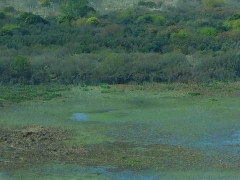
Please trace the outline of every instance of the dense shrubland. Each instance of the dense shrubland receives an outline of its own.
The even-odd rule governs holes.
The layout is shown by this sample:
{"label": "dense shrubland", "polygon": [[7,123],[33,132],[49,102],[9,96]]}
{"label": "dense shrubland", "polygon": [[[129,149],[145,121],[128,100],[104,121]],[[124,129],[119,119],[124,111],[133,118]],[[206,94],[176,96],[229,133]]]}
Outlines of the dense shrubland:
{"label": "dense shrubland", "polygon": [[185,1],[176,1],[176,5],[162,9],[164,3],[160,1],[147,2],[141,0],[134,8],[104,13],[95,10],[87,0],[63,0],[54,1],[41,0],[38,5],[47,7],[54,3],[59,3],[59,16],[49,16],[45,17],[28,12],[22,12],[11,7],[5,7],[0,13],[0,82],[10,84],[20,83],[37,84],[54,82],[67,84],[74,83],[116,83],[143,82],[147,81],[154,82],[193,82],[228,81],[238,80],[240,76],[240,55],[239,51],[240,45],[240,11],[236,10],[238,3],[233,0],[229,3],[223,0],[205,0],[199,1],[195,0],[189,3]]}

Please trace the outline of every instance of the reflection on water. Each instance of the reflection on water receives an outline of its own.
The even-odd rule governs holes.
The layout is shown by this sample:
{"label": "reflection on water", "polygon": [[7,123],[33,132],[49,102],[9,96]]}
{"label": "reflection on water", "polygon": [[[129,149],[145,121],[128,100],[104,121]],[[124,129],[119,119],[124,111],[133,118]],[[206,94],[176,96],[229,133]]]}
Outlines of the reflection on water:
{"label": "reflection on water", "polygon": [[237,131],[235,132],[230,136],[228,140],[225,141],[226,145],[240,145],[240,131]]}
{"label": "reflection on water", "polygon": [[0,172],[0,178],[1,180],[5,178],[6,178],[6,177],[5,173]]}
{"label": "reflection on water", "polygon": [[[62,104],[57,101],[52,101],[44,104],[34,103],[22,105],[17,107],[17,111],[11,110],[5,112],[4,117],[1,113],[0,122],[5,123],[11,123],[15,125],[38,125],[64,127],[72,128],[77,132],[76,139],[78,138],[87,144],[96,143],[102,143],[107,141],[122,142],[132,144],[139,144],[140,148],[150,144],[163,144],[176,145],[193,148],[194,150],[202,152],[207,157],[218,160],[220,158],[230,166],[240,162],[239,153],[240,147],[230,145],[240,144],[239,102],[239,98],[221,98],[215,103],[209,102],[209,97],[196,98],[168,97],[154,96],[154,100],[150,93],[140,94],[109,94],[109,98],[103,98],[99,93],[87,92],[88,95],[81,94],[74,99],[68,101]],[[29,170],[0,173],[0,180],[17,179],[93,179],[101,180],[106,179],[122,180],[135,179],[142,180],[160,179],[183,180],[191,179],[231,180],[240,179],[240,175],[238,172],[230,173],[226,169],[216,168],[216,171],[211,169],[206,172],[175,172],[170,166],[168,170],[174,172],[159,172],[159,169],[149,168],[150,172],[123,170],[117,170],[111,167],[86,167],[62,165],[55,166],[51,166],[45,167],[38,167]],[[147,149],[135,149],[143,153],[147,153]],[[239,170],[234,165],[234,170]],[[76,113],[69,115],[72,111]],[[143,97],[140,100],[138,96]],[[115,152],[120,149],[114,149]]]}
{"label": "reflection on water", "polygon": [[83,113],[76,113],[72,114],[71,120],[72,119],[78,121],[85,121],[89,120],[89,116],[87,114]]}
{"label": "reflection on water", "polygon": [[141,172],[126,170],[118,170],[113,167],[86,167],[74,165],[60,164],[51,164],[44,167],[35,168],[28,170],[11,173],[9,171],[8,176],[1,176],[0,172],[0,180],[16,180],[20,179],[29,180],[35,179],[33,180],[69,180],[67,179],[76,180],[239,180],[240,176],[239,172],[221,172],[212,170],[204,171],[175,171],[163,172],[157,171],[153,173],[151,172],[147,172],[139,171]]}
{"label": "reflection on water", "polygon": [[[31,179],[55,179],[60,180],[69,178],[75,180],[83,179],[84,180],[90,179],[95,180],[153,180],[158,179],[158,177],[160,176],[149,173],[131,171],[127,170],[119,171],[112,167],[88,167],[69,165],[60,165],[53,164],[45,167],[36,168],[25,171],[20,171],[12,173],[14,174],[9,173],[9,178],[6,178],[6,175],[4,180],[17,179],[22,179],[26,180]],[[0,173],[0,178],[2,179]]]}

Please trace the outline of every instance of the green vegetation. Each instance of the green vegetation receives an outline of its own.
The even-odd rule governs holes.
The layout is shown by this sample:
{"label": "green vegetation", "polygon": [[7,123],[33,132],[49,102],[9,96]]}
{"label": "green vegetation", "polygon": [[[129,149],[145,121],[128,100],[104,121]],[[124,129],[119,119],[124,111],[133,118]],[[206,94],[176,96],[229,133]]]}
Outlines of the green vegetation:
{"label": "green vegetation", "polygon": [[[0,84],[42,84],[46,83],[77,84],[81,83],[92,84],[110,83],[109,84],[156,82],[207,83],[217,81],[237,81],[240,76],[240,57],[239,53],[240,27],[240,15],[235,0],[228,1],[218,0],[211,1],[207,0],[187,2],[183,1],[174,1],[170,4],[164,1],[160,3],[153,1],[128,1],[133,4],[123,11],[124,2],[118,3],[119,8],[104,11],[97,8],[104,4],[107,9],[108,0],[104,0],[100,2],[84,0],[37,0],[27,4],[39,9],[45,9],[45,14],[28,12],[22,11],[23,7],[16,9],[11,6],[4,6],[0,12]],[[55,11],[60,12],[57,16]],[[50,13],[51,8],[54,12]]]}
{"label": "green vegetation", "polygon": [[205,8],[214,8],[223,6],[225,2],[225,0],[202,0],[203,4]]}
{"label": "green vegetation", "polygon": [[40,0],[39,3],[41,6],[47,7],[51,5],[51,3],[47,0]]}
{"label": "green vegetation", "polygon": [[92,12],[96,11],[91,7],[90,8],[88,0],[63,0],[63,4],[61,5],[61,9],[64,15],[69,16],[76,17],[74,18],[81,17],[82,17],[86,15],[91,12]]}
{"label": "green vegetation", "polygon": [[[91,179],[92,175],[107,179],[115,177],[125,170],[121,179],[149,179],[140,174],[146,170],[152,171],[148,177],[152,179],[160,173],[169,174],[189,172],[194,178],[202,171],[210,173],[216,179],[220,179],[213,173],[231,171],[239,173],[235,177],[239,177],[240,158],[236,150],[239,146],[239,126],[240,57],[240,0],[154,0],[150,1],[132,0],[29,0],[22,1],[16,0],[0,1],[0,126],[0,155],[0,179],[25,179],[32,172],[21,175],[8,171],[12,168],[30,166],[34,163],[38,165],[34,174],[41,178],[43,172],[51,176],[52,170],[45,171],[41,165],[47,162],[62,163],[65,168],[68,163],[84,166],[75,171],[82,173],[83,179]],[[73,179],[79,176],[65,169],[60,175],[72,174]],[[197,172],[195,176],[190,170]],[[91,167],[97,167],[92,172]]]}
{"label": "green vegetation", "polygon": [[65,86],[56,85],[46,86],[48,85],[36,86],[29,86],[23,85],[25,86],[0,86],[0,93],[1,91],[0,98],[0,105],[4,103],[17,103],[25,101],[34,100],[49,100],[57,97],[61,97],[61,92],[64,91],[68,90],[69,88]]}
{"label": "green vegetation", "polygon": [[[214,83],[205,85],[193,84],[157,84],[131,85],[112,85],[102,84],[98,86],[76,86],[64,93],[64,98],[57,98],[50,101],[31,101],[0,109],[1,113],[0,122],[9,132],[8,138],[14,140],[17,146],[24,147],[20,142],[31,142],[30,144],[39,148],[35,142],[29,140],[34,139],[44,147],[50,147],[47,156],[44,148],[34,159],[34,170],[42,169],[42,164],[36,165],[42,160],[64,164],[69,163],[75,166],[89,166],[84,172],[88,172],[90,167],[113,167],[117,169],[117,174],[124,170],[133,170],[139,173],[145,170],[149,170],[153,173],[166,173],[184,171],[195,177],[193,171],[203,171],[207,170],[227,172],[228,170],[239,171],[239,156],[234,154],[235,148],[223,146],[235,138],[232,132],[239,129],[238,117],[240,113],[235,109],[239,109],[239,83]],[[59,135],[63,136],[66,129],[71,137],[66,139],[65,146],[70,151],[65,151],[62,146],[57,146],[57,150],[50,140],[62,143],[63,139],[59,139]],[[71,115],[75,113],[83,113],[90,119],[86,121],[75,120]],[[20,87],[10,90],[11,94],[29,91],[29,87],[25,88]],[[30,154],[16,154],[14,158],[26,157]],[[46,141],[42,140],[42,133],[37,133],[34,129],[39,129],[43,134],[44,138],[49,137]],[[9,130],[17,126],[18,130],[13,133]],[[20,159],[18,163],[25,162],[27,166],[31,160],[26,162]],[[41,86],[33,86],[37,89],[45,89]],[[22,132],[30,132],[27,138]],[[17,136],[18,132],[20,140],[10,137]],[[206,142],[212,142],[211,146],[206,146]],[[0,92],[8,93],[8,88]],[[53,129],[58,130],[59,134],[54,133]],[[222,148],[227,148],[226,153]],[[52,91],[57,92],[53,87]],[[102,93],[104,89],[107,93]],[[18,152],[23,151],[19,148]],[[31,176],[27,174],[22,176]]]}
{"label": "green vegetation", "polygon": [[20,21],[21,20],[26,24],[35,24],[40,23],[47,24],[48,22],[48,21],[41,17],[42,16],[31,14],[33,13],[23,12],[25,13],[21,13],[19,16]]}
{"label": "green vegetation", "polygon": [[199,32],[200,32],[201,35],[214,36],[218,35],[217,34],[217,32],[216,28],[212,27],[204,27],[202,28],[201,28]]}

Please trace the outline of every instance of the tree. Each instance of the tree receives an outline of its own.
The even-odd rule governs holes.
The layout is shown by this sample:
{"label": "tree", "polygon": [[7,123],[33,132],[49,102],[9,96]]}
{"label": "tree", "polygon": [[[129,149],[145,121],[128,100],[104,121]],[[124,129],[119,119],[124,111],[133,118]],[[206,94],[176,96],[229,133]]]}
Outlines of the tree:
{"label": "tree", "polygon": [[89,4],[88,0],[64,0],[63,4],[61,6],[61,10],[64,15],[68,16],[72,16],[76,18],[85,16],[90,12],[95,12],[94,8],[90,7]]}
{"label": "tree", "polygon": [[5,19],[6,18],[6,14],[4,12],[0,12],[0,19]]}
{"label": "tree", "polygon": [[44,7],[48,7],[52,4],[47,0],[40,0],[39,2],[39,6],[40,5]]}
{"label": "tree", "polygon": [[223,6],[225,3],[225,1],[223,0],[202,0],[202,2],[205,8],[215,8]]}
{"label": "tree", "polygon": [[159,15],[153,14],[146,14],[141,16],[140,15],[137,19],[137,22],[142,23],[154,24],[163,25],[166,21],[165,17]]}
{"label": "tree", "polygon": [[14,77],[21,78],[29,78],[31,74],[31,65],[27,57],[23,56],[19,56],[21,55],[17,56],[16,56],[11,64],[11,70]]}
{"label": "tree", "polygon": [[217,35],[217,31],[216,28],[212,27],[204,27],[200,29],[199,32],[201,35],[212,36],[216,36]]}
{"label": "tree", "polygon": [[35,24],[39,23],[48,24],[49,22],[41,17],[41,16],[33,14],[29,12],[24,12],[19,15],[19,19],[23,20],[25,24]]}

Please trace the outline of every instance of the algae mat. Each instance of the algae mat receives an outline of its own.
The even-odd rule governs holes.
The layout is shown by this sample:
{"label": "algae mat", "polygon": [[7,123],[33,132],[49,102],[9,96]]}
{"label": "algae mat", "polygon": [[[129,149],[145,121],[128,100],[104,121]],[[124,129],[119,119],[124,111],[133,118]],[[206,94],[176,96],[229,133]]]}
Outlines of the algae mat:
{"label": "algae mat", "polygon": [[193,96],[186,92],[180,91],[148,91],[127,89],[113,90],[104,90],[94,87],[90,89],[76,87],[65,93],[62,97],[48,101],[34,101],[11,105],[0,110],[0,123],[4,128],[45,127],[71,132],[71,138],[66,138],[64,147],[69,147],[71,151],[62,151],[61,158],[52,159],[43,161],[34,159],[35,163],[31,162],[31,167],[26,165],[24,168],[4,169],[0,171],[0,179],[147,179],[240,179],[239,169],[240,161],[239,155],[240,147],[240,125],[239,121],[240,113],[240,97],[236,95],[227,96],[217,95],[213,97],[205,95]]}

